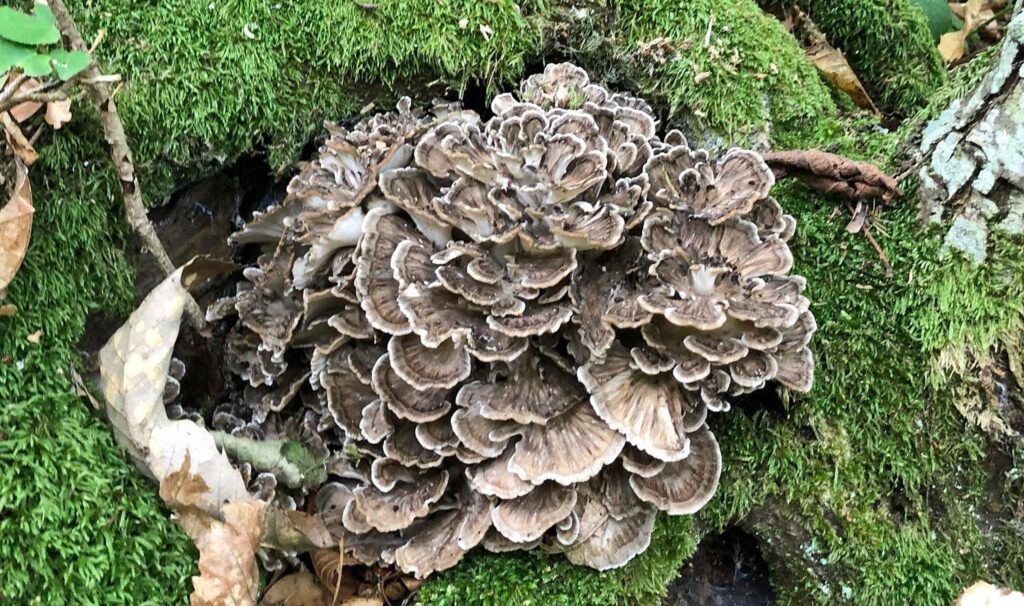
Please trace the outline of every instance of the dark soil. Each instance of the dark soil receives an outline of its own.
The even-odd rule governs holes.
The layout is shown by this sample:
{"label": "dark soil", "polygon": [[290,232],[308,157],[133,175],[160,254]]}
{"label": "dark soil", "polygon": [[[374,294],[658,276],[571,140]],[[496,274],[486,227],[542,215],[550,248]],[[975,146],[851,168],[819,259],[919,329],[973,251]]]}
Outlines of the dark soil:
{"label": "dark soil", "polygon": [[682,568],[678,577],[671,583],[663,606],[768,606],[774,604],[774,598],[769,583],[769,571],[755,538],[738,528],[733,527],[720,534],[708,535],[700,544],[696,553]]}

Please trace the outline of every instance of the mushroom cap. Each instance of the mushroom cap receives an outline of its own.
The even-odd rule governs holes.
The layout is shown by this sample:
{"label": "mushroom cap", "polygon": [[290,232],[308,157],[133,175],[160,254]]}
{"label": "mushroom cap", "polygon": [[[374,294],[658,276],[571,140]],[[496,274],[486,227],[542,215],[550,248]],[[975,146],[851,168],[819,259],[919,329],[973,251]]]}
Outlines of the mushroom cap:
{"label": "mushroom cap", "polygon": [[713,496],[717,487],[721,472],[721,456],[718,444],[713,433],[704,425],[700,430],[689,434],[690,442],[690,454],[684,459],[668,463],[663,470],[651,477],[646,478],[634,475],[629,482],[638,497],[673,515],[692,514],[701,509]]}
{"label": "mushroom cap", "polygon": [[696,406],[691,397],[670,374],[648,375],[631,367],[632,358],[620,344],[609,349],[604,362],[592,362],[580,367],[578,374],[580,380],[591,394],[591,403],[598,416],[614,429],[624,434],[630,443],[659,459],[673,461],[687,457],[689,446],[685,434],[680,431],[684,416],[692,413]]}
{"label": "mushroom cap", "polygon": [[368,212],[363,223],[363,232],[356,255],[356,275],[354,283],[362,307],[369,321],[375,328],[393,335],[407,334],[411,329],[409,321],[398,306],[399,283],[394,276],[391,265],[392,254],[401,242],[411,240],[423,243],[423,238],[403,219],[396,215],[389,214],[386,209],[378,208]]}
{"label": "mushroom cap", "polygon": [[576,379],[547,358],[531,352],[522,355],[507,364],[504,380],[476,381],[462,386],[456,399],[457,404],[467,408],[478,407],[482,416],[494,420],[510,420],[522,424],[534,423],[543,424],[565,412],[583,397]]}
{"label": "mushroom cap", "polygon": [[390,491],[385,492],[376,486],[361,486],[353,491],[353,498],[350,505],[352,512],[351,518],[360,520],[366,524],[355,524],[350,528],[346,517],[346,527],[353,532],[358,532],[367,525],[381,532],[396,531],[407,527],[416,519],[426,515],[431,511],[431,506],[439,500],[447,487],[449,477],[447,471],[436,470],[412,478],[407,482],[395,481]]}
{"label": "mushroom cap", "polygon": [[530,424],[520,427],[522,439],[514,445],[515,452],[509,462],[509,469],[525,481],[537,484],[550,480],[566,485],[587,480],[597,474],[603,466],[612,462],[620,453],[625,441],[621,435],[600,420],[586,400],[577,403],[574,407],[543,425]]}
{"label": "mushroom cap", "polygon": [[504,450],[517,425],[511,421],[500,421],[488,419],[482,415],[479,406],[474,406],[470,408],[460,408],[451,416],[451,425],[462,446],[486,458],[498,457]]}
{"label": "mushroom cap", "polygon": [[383,451],[386,456],[397,460],[404,465],[426,469],[439,466],[444,462],[444,458],[436,452],[423,447],[417,438],[415,432],[415,424],[407,422],[395,422],[396,429],[384,439]]}
{"label": "mushroom cap", "polygon": [[422,579],[437,571],[448,569],[458,563],[467,552],[481,542],[491,525],[491,511],[494,505],[490,499],[470,490],[460,492],[461,503],[457,509],[439,514],[435,519],[428,520],[424,527],[404,545],[395,551],[395,561],[399,568]]}
{"label": "mushroom cap", "polygon": [[417,389],[450,388],[467,378],[471,371],[471,361],[468,351],[451,341],[442,342],[438,347],[426,347],[416,335],[407,335],[393,338],[389,341],[388,348],[393,369],[401,378]]}
{"label": "mushroom cap", "polygon": [[390,411],[400,418],[419,423],[433,421],[446,415],[452,406],[447,398],[449,390],[442,388],[418,389],[401,378],[390,358],[390,353],[380,357],[374,367],[372,377],[373,389]]}
{"label": "mushroom cap", "polygon": [[[581,528],[579,537],[574,545],[564,552],[568,560],[575,564],[588,566],[602,571],[623,566],[649,546],[655,519],[655,510],[650,507],[643,509],[638,513],[617,521],[598,500],[592,499],[587,504],[580,522]],[[600,521],[595,525],[593,521],[589,523],[582,518],[589,518]]]}
{"label": "mushroom cap", "polygon": [[502,454],[495,458],[467,468],[466,473],[470,480],[470,487],[478,493],[503,499],[513,499],[523,496],[534,489],[535,485],[522,479],[510,471],[508,463],[515,451],[514,448],[506,448]]}
{"label": "mushroom cap", "polygon": [[549,482],[539,486],[525,495],[509,500],[501,501],[491,512],[492,523],[499,532],[513,542],[522,543],[539,539],[546,531],[571,514],[576,502],[576,492],[573,488]]}

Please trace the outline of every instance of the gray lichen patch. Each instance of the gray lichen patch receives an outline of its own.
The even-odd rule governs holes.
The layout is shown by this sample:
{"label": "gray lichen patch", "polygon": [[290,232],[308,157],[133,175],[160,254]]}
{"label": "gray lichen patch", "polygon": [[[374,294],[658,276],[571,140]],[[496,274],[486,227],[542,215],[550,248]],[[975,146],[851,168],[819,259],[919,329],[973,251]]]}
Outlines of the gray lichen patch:
{"label": "gray lichen patch", "polygon": [[1020,233],[1024,227],[1024,211],[1021,200],[1024,189],[1024,66],[1024,16],[1018,14],[1013,20],[995,67],[966,100],[953,102],[949,108],[925,127],[919,151],[926,160],[920,171],[919,217],[926,221],[950,225],[944,240],[945,248],[959,250],[978,265],[987,259],[989,227],[1013,234]]}

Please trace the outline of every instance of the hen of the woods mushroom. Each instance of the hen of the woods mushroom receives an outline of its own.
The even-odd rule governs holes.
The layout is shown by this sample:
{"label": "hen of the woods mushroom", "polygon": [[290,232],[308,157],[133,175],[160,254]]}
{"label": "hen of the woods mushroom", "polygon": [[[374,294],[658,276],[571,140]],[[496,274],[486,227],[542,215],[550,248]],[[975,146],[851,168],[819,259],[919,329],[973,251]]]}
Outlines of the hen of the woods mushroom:
{"label": "hen of the woods mushroom", "polygon": [[291,181],[285,201],[253,219],[232,240],[263,247],[257,265],[246,269],[235,296],[210,306],[211,321],[238,315],[227,334],[226,363],[246,384],[244,398],[214,411],[213,428],[245,437],[296,439],[325,461],[329,479],[309,495],[286,485],[271,473],[246,473],[250,488],[261,496],[317,512],[357,561],[390,564],[421,577],[452,566],[476,546],[497,552],[538,547],[599,570],[622,566],[648,546],[657,510],[679,515],[696,513],[714,495],[722,467],[719,447],[706,422],[708,411],[727,412],[733,397],[761,389],[771,380],[801,392],[812,385],[813,361],[807,345],[815,329],[801,277],[790,275],[793,220],[768,193],[775,179],[758,154],[734,148],[716,161],[672,131],[659,138],[653,112],[643,100],[594,85],[580,68],[561,63],[525,80],[518,93],[495,97],[490,120],[450,103],[418,111],[404,98],[395,112],[372,116],[349,128],[333,126],[317,157]]}

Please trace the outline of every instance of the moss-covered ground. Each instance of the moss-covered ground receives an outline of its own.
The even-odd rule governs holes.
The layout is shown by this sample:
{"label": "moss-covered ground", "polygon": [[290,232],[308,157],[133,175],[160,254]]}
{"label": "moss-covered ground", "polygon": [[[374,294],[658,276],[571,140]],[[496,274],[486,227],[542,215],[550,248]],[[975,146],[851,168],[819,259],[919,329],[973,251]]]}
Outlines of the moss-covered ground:
{"label": "moss-covered ground", "polygon": [[[938,240],[918,225],[910,202],[886,208],[872,230],[893,266],[891,278],[866,238],[846,233],[842,205],[787,182],[775,194],[800,222],[793,246],[820,327],[814,345],[818,366],[815,391],[763,410],[755,405],[711,419],[726,458],[722,488],[700,518],[660,518],[651,549],[624,569],[600,574],[540,555],[477,555],[425,585],[419,599],[428,605],[543,605],[656,604],[670,578],[706,532],[745,520],[766,502],[782,503],[811,537],[774,577],[782,603],[947,604],[961,586],[979,577],[1020,586],[1024,581],[1024,540],[1008,524],[986,522],[986,440],[957,413],[953,395],[970,389],[970,378],[938,369],[939,352],[966,347],[981,355],[1005,333],[1019,334],[1023,295],[1020,242],[1001,242],[991,264],[975,270],[957,258],[939,259]],[[176,181],[207,171],[246,151],[268,152],[275,167],[285,168],[325,118],[351,115],[370,100],[386,105],[401,91],[437,82],[457,92],[467,85],[495,91],[541,63],[555,13],[587,22],[585,14],[553,3],[383,1],[368,9],[358,3],[95,0],[75,10],[87,38],[107,29],[98,58],[127,81],[118,98],[150,202],[164,201]],[[41,141],[42,158],[32,172],[38,215],[30,254],[9,295],[19,314],[0,321],[0,603],[182,604],[186,599],[195,554],[160,506],[155,494],[119,456],[104,424],[72,395],[68,372],[88,313],[124,314],[132,304],[131,271],[123,252],[127,240],[101,136],[86,107],[75,103],[76,121]],[[839,116],[848,104],[829,91],[783,29],[749,0],[725,3],[648,0],[618,4],[592,3],[587,11],[613,11],[610,19],[594,19],[605,42],[623,56],[613,67],[594,58],[593,67],[651,97],[667,117],[694,121],[732,141],[764,131],[779,148],[819,147],[888,165],[902,134],[883,134],[869,119]],[[882,100],[908,114],[932,98],[931,59],[902,49],[907,40],[883,32],[920,27],[904,0],[844,0],[873,18],[872,55],[893,61],[864,71]],[[778,539],[770,525],[750,524],[766,545]],[[649,51],[659,37],[669,40],[671,54],[663,57]],[[25,338],[41,328],[45,336],[38,346]],[[713,12],[712,46],[702,44]],[[906,92],[887,73],[911,79]],[[483,23],[495,32],[488,40],[478,29]]]}

